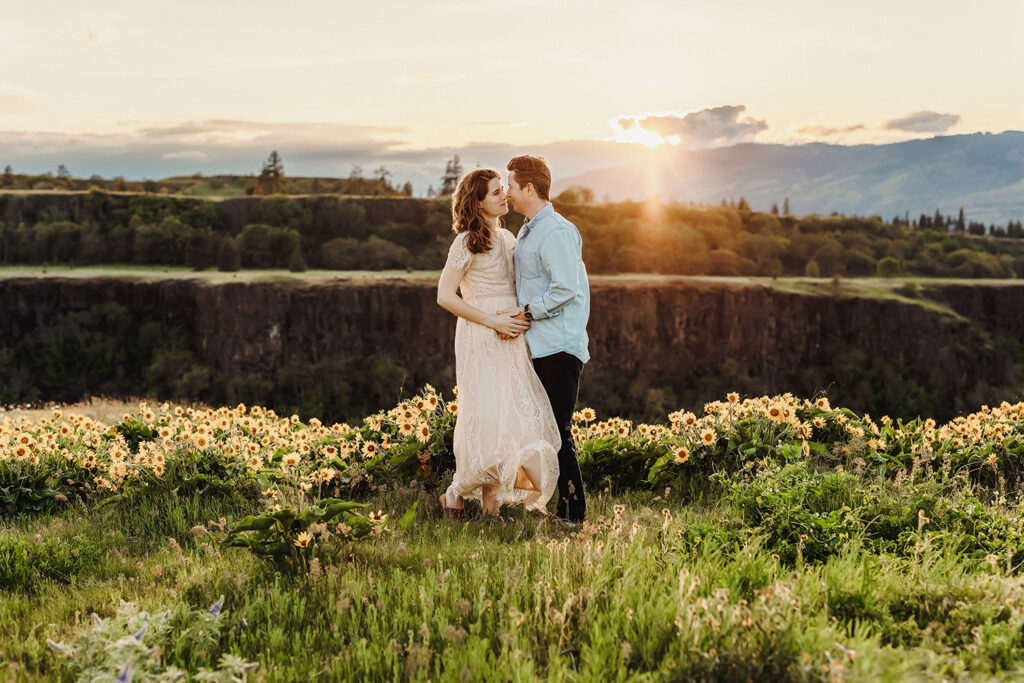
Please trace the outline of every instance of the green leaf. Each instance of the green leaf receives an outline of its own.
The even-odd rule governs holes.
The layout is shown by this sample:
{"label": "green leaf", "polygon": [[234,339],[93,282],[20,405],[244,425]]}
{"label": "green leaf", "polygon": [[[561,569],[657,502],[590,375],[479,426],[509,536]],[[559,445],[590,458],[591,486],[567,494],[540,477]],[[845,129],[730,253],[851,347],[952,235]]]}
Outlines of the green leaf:
{"label": "green leaf", "polygon": [[398,525],[399,529],[404,530],[409,526],[415,517],[419,501],[415,501],[410,509],[406,511],[406,512],[399,521]]}

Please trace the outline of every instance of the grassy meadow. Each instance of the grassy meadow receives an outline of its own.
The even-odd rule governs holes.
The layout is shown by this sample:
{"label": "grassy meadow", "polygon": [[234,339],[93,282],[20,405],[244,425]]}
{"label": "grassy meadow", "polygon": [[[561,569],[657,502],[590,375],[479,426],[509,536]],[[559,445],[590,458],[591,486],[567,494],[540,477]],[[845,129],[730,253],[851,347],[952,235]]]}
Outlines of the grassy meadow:
{"label": "grassy meadow", "polygon": [[457,399],[426,388],[418,395],[357,425],[304,422],[254,405],[216,408],[103,402],[0,413],[0,670],[11,680],[703,680],[1013,680],[1024,677],[1024,593],[1021,476],[1024,469],[1024,403],[995,405],[943,425],[925,418],[904,422],[852,413],[818,398],[731,396],[707,405],[702,415],[678,411],[661,424],[636,424],[579,410],[576,431],[587,490],[588,522],[564,531],[537,514],[506,508],[500,520],[482,520],[470,501],[468,522],[441,518],[436,498],[450,480],[452,431],[458,410]]}

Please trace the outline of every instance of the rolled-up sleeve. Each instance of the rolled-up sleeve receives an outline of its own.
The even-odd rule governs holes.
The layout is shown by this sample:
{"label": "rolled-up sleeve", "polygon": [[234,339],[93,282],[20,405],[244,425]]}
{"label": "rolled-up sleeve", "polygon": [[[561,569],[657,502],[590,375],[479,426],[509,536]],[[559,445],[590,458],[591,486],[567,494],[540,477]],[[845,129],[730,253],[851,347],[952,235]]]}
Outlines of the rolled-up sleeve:
{"label": "rolled-up sleeve", "polygon": [[542,264],[551,280],[546,291],[530,301],[530,311],[534,319],[542,319],[558,315],[564,307],[574,299],[578,291],[580,272],[579,266],[580,246],[574,230],[560,227],[548,235],[538,252]]}

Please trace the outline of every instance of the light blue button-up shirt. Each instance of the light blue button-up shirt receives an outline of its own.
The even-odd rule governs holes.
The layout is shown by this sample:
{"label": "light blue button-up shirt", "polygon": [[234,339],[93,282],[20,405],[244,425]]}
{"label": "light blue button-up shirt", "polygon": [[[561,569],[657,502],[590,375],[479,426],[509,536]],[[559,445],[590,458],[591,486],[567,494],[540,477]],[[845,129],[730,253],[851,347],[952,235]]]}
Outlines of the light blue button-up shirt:
{"label": "light blue button-up shirt", "polygon": [[561,352],[571,353],[585,363],[590,359],[586,329],[590,307],[589,281],[582,257],[582,239],[575,225],[554,211],[552,204],[548,203],[530,220],[525,223],[519,232],[514,253],[517,295],[520,306],[529,305],[534,321],[525,336],[532,358],[541,358]]}

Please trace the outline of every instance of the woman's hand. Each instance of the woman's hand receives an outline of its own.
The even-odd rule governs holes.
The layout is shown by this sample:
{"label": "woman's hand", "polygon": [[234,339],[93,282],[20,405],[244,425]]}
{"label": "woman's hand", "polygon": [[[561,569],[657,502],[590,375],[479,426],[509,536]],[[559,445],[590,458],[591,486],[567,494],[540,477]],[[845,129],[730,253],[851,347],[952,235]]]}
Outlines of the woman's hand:
{"label": "woman's hand", "polygon": [[530,322],[521,317],[517,317],[516,311],[511,311],[495,314],[490,327],[496,331],[503,338],[514,338],[519,336],[530,328]]}

